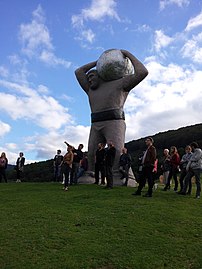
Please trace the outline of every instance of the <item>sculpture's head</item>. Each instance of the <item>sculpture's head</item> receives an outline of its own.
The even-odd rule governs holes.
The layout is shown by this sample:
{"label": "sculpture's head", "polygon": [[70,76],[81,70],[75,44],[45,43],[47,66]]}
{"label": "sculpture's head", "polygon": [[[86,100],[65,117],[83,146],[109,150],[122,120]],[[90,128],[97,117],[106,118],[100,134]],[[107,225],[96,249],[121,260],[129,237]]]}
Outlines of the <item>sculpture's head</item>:
{"label": "sculpture's head", "polygon": [[91,89],[94,90],[98,88],[99,84],[99,78],[97,70],[90,70],[87,74],[88,81]]}

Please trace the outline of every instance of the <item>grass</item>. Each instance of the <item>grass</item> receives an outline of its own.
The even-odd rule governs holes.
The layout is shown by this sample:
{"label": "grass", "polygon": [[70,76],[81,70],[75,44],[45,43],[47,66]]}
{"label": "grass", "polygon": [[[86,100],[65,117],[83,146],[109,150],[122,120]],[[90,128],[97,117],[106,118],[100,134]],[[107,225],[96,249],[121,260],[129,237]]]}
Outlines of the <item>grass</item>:
{"label": "grass", "polygon": [[134,189],[121,187],[116,187],[112,190],[104,190],[101,186],[89,185],[72,186],[68,192],[62,191],[62,185],[55,183],[25,183],[17,184],[12,183],[8,184],[0,184],[0,269],[7,269],[140,269],[202,269],[202,258],[201,253],[202,239],[201,235],[202,213],[201,201],[192,197],[176,195],[173,191],[163,192],[159,189],[154,193],[154,198],[135,197],[131,195]]}

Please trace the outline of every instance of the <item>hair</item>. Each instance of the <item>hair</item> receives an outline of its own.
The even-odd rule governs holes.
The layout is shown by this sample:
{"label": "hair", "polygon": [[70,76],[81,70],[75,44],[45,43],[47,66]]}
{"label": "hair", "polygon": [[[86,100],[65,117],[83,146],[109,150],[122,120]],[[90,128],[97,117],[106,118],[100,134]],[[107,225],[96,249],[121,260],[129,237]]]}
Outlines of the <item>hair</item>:
{"label": "hair", "polygon": [[153,144],[154,142],[154,141],[152,137],[147,137],[146,139],[150,140]]}
{"label": "hair", "polygon": [[170,151],[175,150],[173,151],[177,153],[178,151],[176,147],[177,146],[171,146]]}
{"label": "hair", "polygon": [[1,157],[4,155],[6,158],[6,154],[7,153],[3,152],[1,153]]}
{"label": "hair", "polygon": [[190,149],[191,149],[191,146],[189,145],[188,144],[185,148],[185,150]]}
{"label": "hair", "polygon": [[59,149],[56,151],[59,153],[61,153],[61,150]]}
{"label": "hair", "polygon": [[78,146],[83,148],[85,146],[82,144],[78,144],[80,145]]}
{"label": "hair", "polygon": [[163,150],[169,153],[169,149],[166,148]]}
{"label": "hair", "polygon": [[197,142],[192,142],[190,145],[190,146],[195,148],[199,148],[199,146]]}

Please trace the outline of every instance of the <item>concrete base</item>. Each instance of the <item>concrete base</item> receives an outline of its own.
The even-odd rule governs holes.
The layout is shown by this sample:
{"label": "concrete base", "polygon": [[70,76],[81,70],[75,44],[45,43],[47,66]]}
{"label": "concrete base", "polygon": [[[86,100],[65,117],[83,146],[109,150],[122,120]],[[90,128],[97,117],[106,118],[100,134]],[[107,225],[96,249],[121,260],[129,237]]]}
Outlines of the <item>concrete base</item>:
{"label": "concrete base", "polygon": [[[95,180],[94,176],[94,172],[91,171],[87,171],[82,177],[78,178],[78,183],[81,184],[94,184]],[[114,186],[120,186],[124,184],[125,183],[125,179],[120,179],[121,176],[119,172],[114,171],[114,176],[113,180]],[[137,186],[137,182],[136,181],[133,173],[131,168],[130,167],[129,174],[129,178],[127,186],[130,187],[135,187]],[[100,178],[100,182],[101,184],[101,180]],[[106,183],[106,180],[105,181]]]}

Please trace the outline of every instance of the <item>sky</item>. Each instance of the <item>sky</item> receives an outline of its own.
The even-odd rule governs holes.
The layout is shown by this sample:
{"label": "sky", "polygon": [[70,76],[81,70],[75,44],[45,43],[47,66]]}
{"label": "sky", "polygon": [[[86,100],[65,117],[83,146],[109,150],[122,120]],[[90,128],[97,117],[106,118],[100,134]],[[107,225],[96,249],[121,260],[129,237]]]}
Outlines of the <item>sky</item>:
{"label": "sky", "polygon": [[124,107],[126,118],[126,142],[157,133],[199,123],[202,122],[202,0],[56,0],[0,0],[0,131],[0,152],[6,152],[10,164],[14,164],[20,151],[24,152],[27,163],[54,158],[57,149],[61,149],[64,155],[66,148],[64,140],[75,146],[80,143],[84,143],[84,148],[86,152],[90,127],[90,111],[88,97],[78,84],[74,73],[75,69],[89,62],[97,60],[104,51],[112,48],[128,50],[138,58],[148,69],[150,75],[130,92]]}

